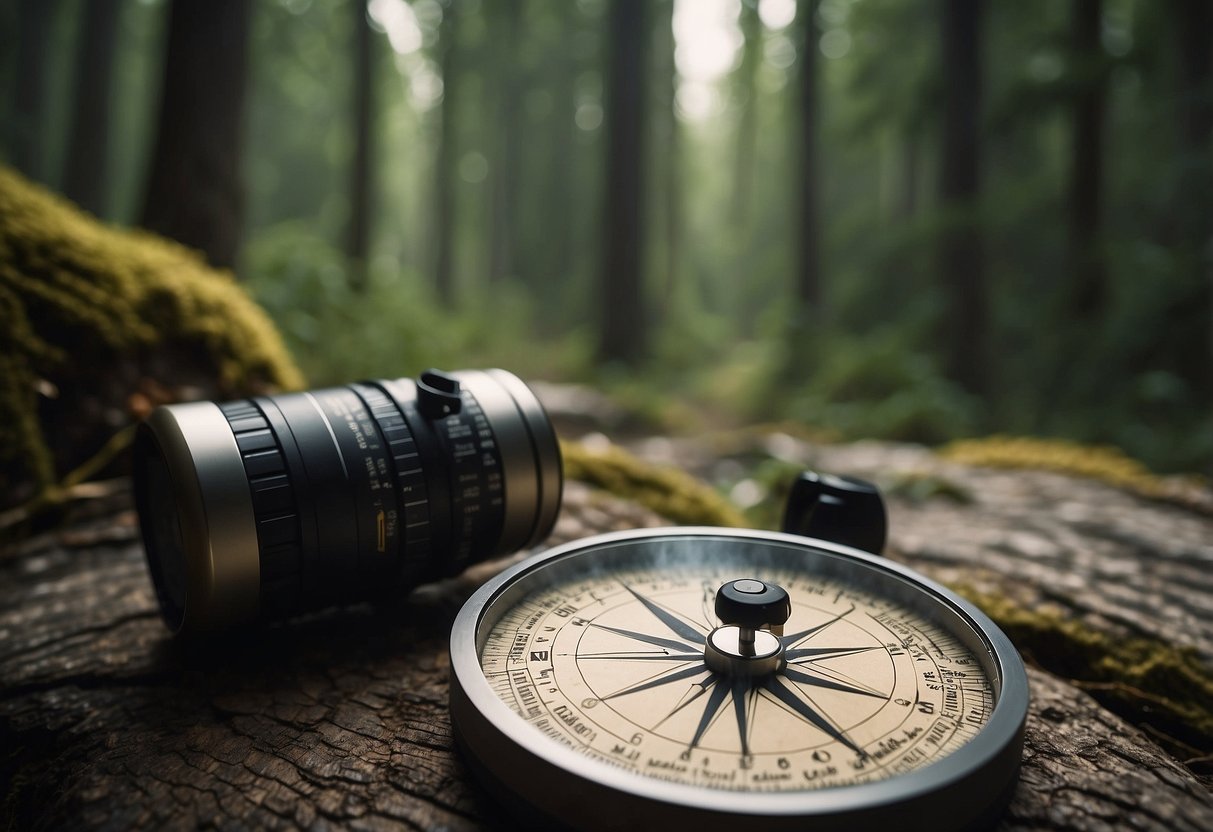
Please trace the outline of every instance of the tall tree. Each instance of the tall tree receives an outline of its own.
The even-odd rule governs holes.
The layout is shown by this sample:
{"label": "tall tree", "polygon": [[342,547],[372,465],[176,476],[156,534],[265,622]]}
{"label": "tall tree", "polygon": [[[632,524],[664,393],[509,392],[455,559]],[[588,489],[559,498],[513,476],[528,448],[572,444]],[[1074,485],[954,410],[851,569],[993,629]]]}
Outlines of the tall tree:
{"label": "tall tree", "polygon": [[346,252],[350,262],[350,283],[356,291],[365,291],[368,280],[367,267],[369,252],[373,194],[371,163],[374,147],[374,112],[373,33],[368,18],[365,0],[353,0],[351,6],[353,13],[353,66],[352,83],[354,151],[351,165],[349,186],[350,214],[347,231]]}
{"label": "tall tree", "polygon": [[1205,268],[1213,267],[1213,193],[1213,162],[1210,158],[1210,149],[1213,145],[1213,4],[1204,0],[1177,0],[1175,18],[1178,31],[1181,95],[1180,131],[1184,157],[1183,184],[1184,213],[1188,223],[1187,242],[1198,251],[1204,251]]}
{"label": "tall tree", "polygon": [[49,177],[43,152],[46,142],[46,116],[48,72],[51,58],[50,41],[53,27],[61,4],[60,0],[18,0],[16,11],[17,47],[13,97],[12,122],[8,128],[8,157],[15,168],[31,178],[46,181]]}
{"label": "tall tree", "polygon": [[495,143],[491,171],[491,212],[489,278],[493,282],[514,274],[516,267],[516,225],[521,117],[519,104],[520,90],[518,47],[522,9],[520,0],[498,0],[489,7],[490,20],[497,31],[491,35],[494,45],[491,57],[495,64],[492,82],[495,94],[494,123],[490,135]]}
{"label": "tall tree", "polygon": [[443,7],[443,15],[438,34],[443,95],[440,107],[440,136],[434,173],[435,223],[435,290],[440,301],[447,309],[454,305],[455,296],[454,275],[455,203],[457,149],[458,137],[456,127],[458,96],[460,10],[458,0],[447,0]]}
{"label": "tall tree", "polygon": [[655,7],[659,10],[654,26],[656,37],[653,63],[659,95],[653,132],[661,175],[658,214],[663,236],[663,254],[660,295],[660,316],[667,317],[674,301],[681,266],[682,210],[682,142],[680,122],[677,113],[678,70],[675,61],[676,46],[673,30],[674,0],[666,0]]}
{"label": "tall tree", "polygon": [[104,215],[106,207],[111,81],[114,62],[117,27],[122,0],[91,0],[85,7],[81,23],[80,54],[77,61],[72,122],[63,188],[65,194],[83,208],[99,216]]}
{"label": "tall tree", "polygon": [[[797,169],[799,214],[798,238],[799,242],[795,290],[795,310],[792,328],[792,343],[794,348],[801,345],[822,321],[824,297],[820,271],[817,150],[818,120],[818,34],[816,22],[817,0],[805,0],[798,4],[795,24],[800,42],[798,60],[799,69],[797,118],[798,140],[795,144],[799,153]],[[797,361],[793,354],[792,365]]]}
{"label": "tall tree", "polygon": [[1178,32],[1181,93],[1180,126],[1183,166],[1179,193],[1182,245],[1192,263],[1191,298],[1204,297],[1206,335],[1206,350],[1191,350],[1183,362],[1186,374],[1204,394],[1203,399],[1207,408],[1213,384],[1209,369],[1213,338],[1213,235],[1213,162],[1210,158],[1210,149],[1213,144],[1213,4],[1203,0],[1177,0],[1175,7]]}
{"label": "tall tree", "polygon": [[211,264],[223,267],[233,266],[241,239],[244,202],[240,171],[251,0],[174,0],[170,11],[157,137],[140,224],[202,251]]}
{"label": "tall tree", "polygon": [[741,59],[735,74],[735,88],[739,108],[734,148],[732,219],[733,225],[743,232],[749,224],[755,163],[758,120],[758,99],[757,76],[763,53],[763,37],[762,24],[758,12],[758,0],[742,0],[739,21],[742,38]]}
{"label": "tall tree", "polygon": [[1099,249],[1103,195],[1104,127],[1106,108],[1106,59],[1100,40],[1103,0],[1073,0],[1071,25],[1071,47],[1073,71],[1072,126],[1070,157],[1068,287],[1067,316],[1073,321],[1091,321],[1099,316],[1105,305],[1107,292],[1104,259]]}
{"label": "tall tree", "polygon": [[602,269],[600,274],[601,330],[598,351],[600,359],[636,365],[647,355],[647,335],[643,272],[644,254],[644,139],[646,131],[647,47],[649,42],[646,15],[649,0],[611,0],[608,15],[608,45],[604,117],[607,141]]}
{"label": "tall tree", "polygon": [[941,64],[943,72],[943,110],[939,194],[946,221],[939,243],[939,271],[946,300],[943,340],[945,360],[950,376],[965,388],[979,394],[987,391],[987,298],[978,212],[981,193],[980,146],[982,23],[984,12],[984,0],[944,0],[941,10]]}
{"label": "tall tree", "polygon": [[545,246],[549,254],[546,285],[547,295],[558,296],[553,289],[569,279],[573,270],[574,207],[576,200],[576,177],[572,175],[576,137],[576,95],[577,59],[570,38],[577,24],[577,6],[571,3],[555,3],[560,35],[553,89],[551,156],[547,166],[547,197],[545,201],[548,239]]}

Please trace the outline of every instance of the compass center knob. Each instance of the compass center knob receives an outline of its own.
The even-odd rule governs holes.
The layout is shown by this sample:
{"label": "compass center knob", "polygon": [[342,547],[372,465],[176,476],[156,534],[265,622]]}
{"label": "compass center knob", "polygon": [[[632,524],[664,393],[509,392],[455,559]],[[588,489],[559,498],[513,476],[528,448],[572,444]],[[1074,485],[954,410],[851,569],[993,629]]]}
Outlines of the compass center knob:
{"label": "compass center knob", "polygon": [[705,661],[711,669],[719,673],[738,676],[758,676],[778,671],[784,664],[782,640],[783,626],[791,614],[790,598],[787,591],[775,584],[755,579],[741,579],[724,583],[715,594],[715,612],[724,624],[710,632],[705,645]]}

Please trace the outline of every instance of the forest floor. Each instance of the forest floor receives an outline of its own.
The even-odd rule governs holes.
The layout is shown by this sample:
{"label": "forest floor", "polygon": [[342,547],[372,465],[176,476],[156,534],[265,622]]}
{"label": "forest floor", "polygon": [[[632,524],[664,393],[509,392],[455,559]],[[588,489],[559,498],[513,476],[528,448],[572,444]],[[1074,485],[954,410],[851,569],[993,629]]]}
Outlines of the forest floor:
{"label": "forest floor", "polygon": [[[325,611],[210,650],[190,650],[169,638],[159,620],[129,502],[121,482],[73,505],[68,524],[0,551],[0,828],[219,826],[405,827],[480,830],[502,822],[498,806],[474,784],[453,742],[447,707],[447,642],[451,620],[463,598],[510,559],[481,564],[456,579],[421,588],[400,606]],[[653,493],[702,487],[687,471],[748,499],[801,467],[866,478],[883,487],[890,515],[887,555],[969,596],[1005,629],[1028,663],[1032,698],[1019,783],[1000,829],[1213,829],[1213,516],[1204,487],[1186,481],[1154,496],[1088,476],[963,464],[920,446],[881,442],[823,443],[789,429],[758,429],[679,438],[616,432],[599,409],[580,412],[546,396],[547,406],[581,460],[623,449],[632,467],[621,488],[602,488],[571,479],[550,545],[604,531],[691,522],[695,511],[713,510],[710,496],[660,502]]]}

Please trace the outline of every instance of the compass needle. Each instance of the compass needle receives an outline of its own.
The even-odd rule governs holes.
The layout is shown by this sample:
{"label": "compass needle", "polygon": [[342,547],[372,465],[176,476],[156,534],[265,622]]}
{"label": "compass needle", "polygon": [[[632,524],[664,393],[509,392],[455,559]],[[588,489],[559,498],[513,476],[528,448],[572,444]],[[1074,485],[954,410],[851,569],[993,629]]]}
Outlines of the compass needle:
{"label": "compass needle", "polygon": [[600,697],[603,701],[651,689],[695,676],[704,672],[705,668],[701,666],[664,671],[641,682]]}
{"label": "compass needle", "polygon": [[752,686],[748,680],[739,677],[733,680],[731,691],[742,757],[750,757],[749,740],[749,734],[753,712],[750,696]]}
{"label": "compass needle", "polygon": [[692,827],[701,832],[884,828],[914,818],[932,817],[932,832],[995,826],[1018,769],[1028,697],[1024,666],[1005,635],[969,603],[903,566],[817,539],[750,530],[670,529],[616,533],[566,544],[517,563],[475,591],[456,620],[451,638],[451,722],[470,768],[496,786],[492,792],[534,809],[517,820],[524,829],[542,817],[569,829]]}
{"label": "compass needle", "polygon": [[800,698],[790,689],[786,687],[786,683],[781,677],[771,677],[764,689],[793,713],[805,721],[824,732],[836,741],[841,743],[858,755],[863,756],[864,752],[849,738],[814,707]]}
{"label": "compass needle", "polygon": [[616,652],[589,654],[577,654],[577,660],[617,660],[640,661],[697,661],[702,659],[702,654],[672,654],[667,651],[659,651],[647,653],[617,651]]}
{"label": "compass needle", "polygon": [[710,677],[690,686],[677,705],[658,722],[653,728],[654,731],[672,717],[687,707],[710,690],[717,682],[716,677]]}
{"label": "compass needle", "polygon": [[789,667],[784,669],[784,674],[787,678],[802,684],[882,699],[888,699],[887,695],[874,690],[862,688],[858,686],[845,684],[841,682],[822,677],[814,676]]}
{"label": "compass needle", "polygon": [[783,641],[786,647],[791,647],[802,642],[806,641],[841,620],[855,610],[854,604],[849,609],[836,615],[823,623],[791,635],[783,637]]}
{"label": "compass needle", "polygon": [[696,651],[695,645],[641,632],[623,629],[594,622],[590,622],[590,626],[659,647],[663,647],[680,652]]}
{"label": "compass needle", "polygon": [[725,697],[730,693],[731,687],[718,680],[713,688],[696,727],[695,732],[688,745],[688,750],[697,747],[704,734],[719,715]]}
{"label": "compass needle", "polygon": [[846,656],[877,650],[884,649],[880,644],[871,646],[844,648],[800,648],[785,651],[785,656],[788,662],[804,660],[817,661]]}
{"label": "compass needle", "polygon": [[651,600],[639,594],[629,584],[624,584],[624,588],[631,594],[668,628],[678,636],[691,642],[702,645],[705,641],[706,635]]}

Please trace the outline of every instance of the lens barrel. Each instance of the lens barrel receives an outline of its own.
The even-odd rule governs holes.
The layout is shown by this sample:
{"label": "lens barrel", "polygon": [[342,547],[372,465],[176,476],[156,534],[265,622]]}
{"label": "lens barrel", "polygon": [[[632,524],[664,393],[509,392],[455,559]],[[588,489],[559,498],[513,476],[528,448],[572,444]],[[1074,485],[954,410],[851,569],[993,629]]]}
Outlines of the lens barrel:
{"label": "lens barrel", "polygon": [[134,446],[134,487],[149,569],[166,625],[174,632],[215,631],[260,619],[275,619],[337,603],[398,595],[416,585],[459,573],[473,563],[535,545],[551,532],[560,506],[562,475],[559,448],[552,426],[534,393],[514,375],[502,370],[427,372],[416,379],[381,380],[307,392],[246,399],[220,404],[201,402],[160,407],[139,427]]}

